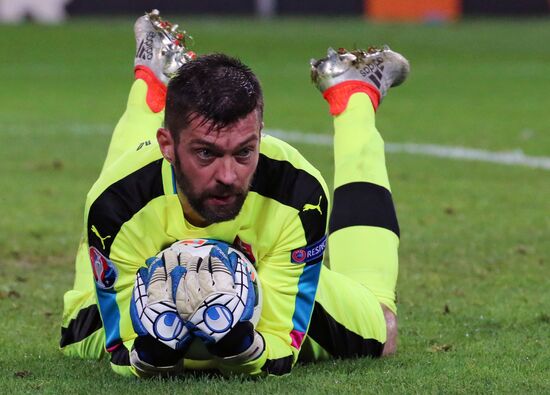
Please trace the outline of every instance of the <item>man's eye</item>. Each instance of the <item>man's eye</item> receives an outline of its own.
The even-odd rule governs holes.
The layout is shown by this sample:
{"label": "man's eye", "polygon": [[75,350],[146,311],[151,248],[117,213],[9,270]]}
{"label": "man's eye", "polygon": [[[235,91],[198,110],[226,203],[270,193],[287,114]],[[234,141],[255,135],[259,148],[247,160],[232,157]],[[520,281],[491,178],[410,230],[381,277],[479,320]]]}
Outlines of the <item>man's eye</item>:
{"label": "man's eye", "polygon": [[197,156],[201,159],[205,160],[212,159],[214,156],[213,152],[211,150],[207,149],[198,149],[196,152]]}
{"label": "man's eye", "polygon": [[249,157],[252,155],[253,151],[251,148],[245,148],[239,151],[238,151],[236,156],[244,159]]}

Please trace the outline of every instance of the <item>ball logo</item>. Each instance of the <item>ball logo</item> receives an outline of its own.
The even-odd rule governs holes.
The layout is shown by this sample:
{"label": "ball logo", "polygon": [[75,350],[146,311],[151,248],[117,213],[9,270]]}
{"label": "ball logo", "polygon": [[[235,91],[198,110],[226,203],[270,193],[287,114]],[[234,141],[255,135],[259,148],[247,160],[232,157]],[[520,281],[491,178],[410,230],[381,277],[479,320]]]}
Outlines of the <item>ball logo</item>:
{"label": "ball logo", "polygon": [[177,242],[178,245],[195,247],[199,247],[207,243],[208,241],[208,239],[187,239],[189,240],[184,240]]}
{"label": "ball logo", "polygon": [[306,250],[304,249],[297,249],[292,252],[292,260],[297,263],[300,263],[304,261],[306,257]]}
{"label": "ball logo", "polygon": [[153,328],[156,336],[160,339],[164,341],[170,341],[175,339],[181,334],[183,327],[183,323],[177,313],[171,311],[167,311],[160,314],[156,319]]}
{"label": "ball logo", "polygon": [[217,333],[221,333],[226,331],[232,326],[233,320],[233,315],[227,307],[223,305],[212,305],[206,309],[203,315],[203,318],[206,325],[212,332]]}
{"label": "ball logo", "polygon": [[253,269],[253,265],[246,262],[243,263],[246,265],[246,269],[251,281],[254,282],[256,281],[256,273]]}

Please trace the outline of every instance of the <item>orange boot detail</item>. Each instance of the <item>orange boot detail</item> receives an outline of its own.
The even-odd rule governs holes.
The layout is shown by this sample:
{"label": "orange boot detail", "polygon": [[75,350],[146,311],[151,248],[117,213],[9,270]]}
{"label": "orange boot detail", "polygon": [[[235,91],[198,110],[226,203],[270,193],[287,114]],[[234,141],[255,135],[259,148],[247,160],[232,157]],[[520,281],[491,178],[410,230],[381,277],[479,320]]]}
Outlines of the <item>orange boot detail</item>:
{"label": "orange boot detail", "polygon": [[146,83],[148,88],[146,98],[147,105],[155,114],[163,110],[165,106],[167,87],[162,83],[148,67],[141,65],[135,67],[134,71],[135,75],[135,79],[142,79]]}
{"label": "orange boot detail", "polygon": [[341,114],[345,109],[352,94],[360,92],[366,93],[369,97],[376,112],[380,102],[380,93],[374,86],[362,81],[353,80],[342,82],[327,89],[323,94],[324,99],[329,103],[330,113],[334,116]]}

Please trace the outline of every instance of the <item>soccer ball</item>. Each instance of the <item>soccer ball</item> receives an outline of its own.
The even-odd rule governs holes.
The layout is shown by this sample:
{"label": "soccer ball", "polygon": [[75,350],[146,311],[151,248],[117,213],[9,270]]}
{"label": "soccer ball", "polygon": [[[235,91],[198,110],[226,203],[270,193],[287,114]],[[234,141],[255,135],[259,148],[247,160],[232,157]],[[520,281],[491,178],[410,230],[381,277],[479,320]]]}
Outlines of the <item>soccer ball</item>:
{"label": "soccer ball", "polygon": [[[251,321],[255,328],[260,320],[262,305],[262,294],[261,285],[256,271],[253,265],[247,257],[239,250],[225,242],[211,239],[189,239],[187,240],[181,240],[176,242],[159,254],[159,258],[167,250],[171,250],[178,253],[186,252],[194,256],[198,256],[204,259],[209,256],[211,249],[215,246],[220,246],[227,249],[229,253],[235,252],[250,278],[254,290],[255,296],[254,307]],[[196,338],[190,346],[189,350],[185,353],[185,358],[195,360],[207,360],[212,359],[203,342]],[[240,275],[236,271],[235,276]]]}

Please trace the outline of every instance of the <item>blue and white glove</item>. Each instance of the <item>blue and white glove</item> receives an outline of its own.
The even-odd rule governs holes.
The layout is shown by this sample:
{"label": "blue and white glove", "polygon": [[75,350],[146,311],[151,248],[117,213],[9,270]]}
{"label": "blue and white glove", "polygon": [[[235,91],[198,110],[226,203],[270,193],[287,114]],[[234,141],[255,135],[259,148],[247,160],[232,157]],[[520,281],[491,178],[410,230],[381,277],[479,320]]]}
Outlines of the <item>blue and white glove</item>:
{"label": "blue and white glove", "polygon": [[149,335],[158,341],[175,350],[184,350],[192,339],[191,335],[177,312],[174,298],[172,276],[185,269],[178,265],[178,258],[175,252],[167,250],[161,258],[157,257],[149,258],[146,262],[148,268],[140,268],[137,273],[130,308],[132,323],[135,331],[140,337]]}
{"label": "blue and white glove", "polygon": [[236,362],[244,362],[255,359],[261,355],[265,347],[264,341],[261,335],[255,331],[251,321],[254,307],[255,295],[250,276],[244,264],[235,252],[228,253],[227,248],[220,245],[212,248],[209,256],[204,259],[185,253],[180,254],[179,258],[180,264],[185,266],[186,270],[180,277],[174,276],[173,283],[176,287],[175,297],[177,310],[183,320],[194,335],[202,340],[213,355]]}

